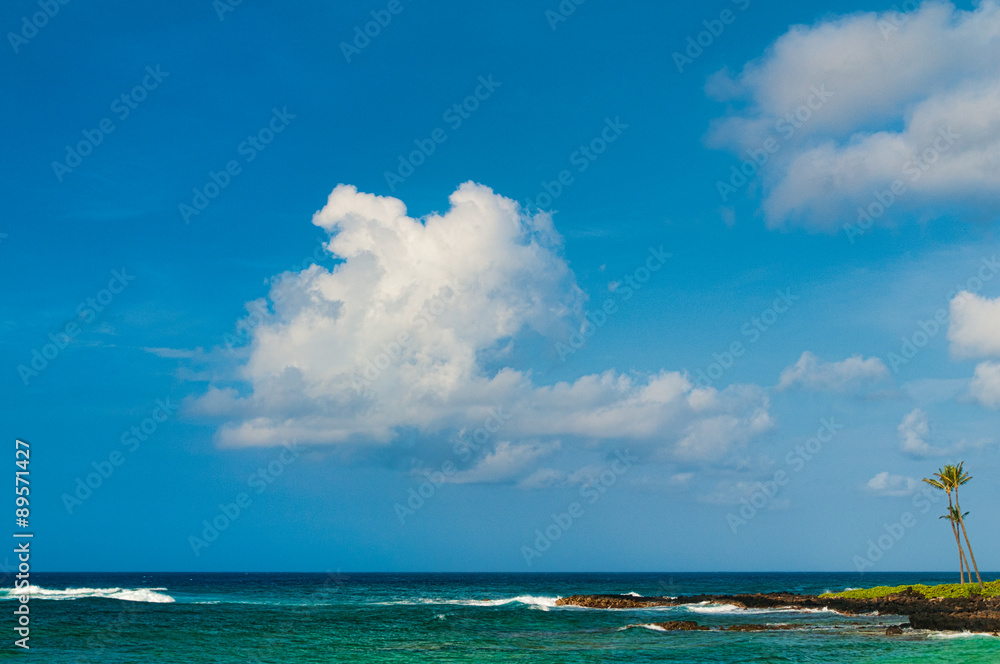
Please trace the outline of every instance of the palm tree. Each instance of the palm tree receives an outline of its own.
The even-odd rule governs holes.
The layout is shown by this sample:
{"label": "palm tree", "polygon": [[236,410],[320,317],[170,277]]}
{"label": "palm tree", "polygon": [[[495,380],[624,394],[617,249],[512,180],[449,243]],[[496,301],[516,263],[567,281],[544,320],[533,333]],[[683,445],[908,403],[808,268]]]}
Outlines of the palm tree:
{"label": "palm tree", "polygon": [[[947,480],[949,470],[950,466],[946,466],[933,475],[939,479],[933,479],[923,478],[923,482],[928,484],[947,493],[949,502],[947,514],[940,518],[948,518],[951,524],[959,553],[960,561],[960,584],[965,584],[965,579],[966,569],[965,558],[960,539],[957,525],[954,516],[954,510],[952,498],[952,486]],[[971,583],[971,572],[968,579]]]}
{"label": "palm tree", "polygon": [[960,564],[960,585],[966,583],[966,574],[968,574],[968,582],[971,583],[971,569],[970,569],[959,539],[957,521],[958,523],[957,508],[951,507],[948,514],[944,515],[938,518],[944,519],[948,519],[952,527],[955,538],[959,548]]}
{"label": "palm tree", "polygon": [[968,512],[963,514],[960,509],[958,501],[958,487],[965,484],[973,478],[963,470],[964,462],[960,462],[957,467],[952,466],[949,480],[955,493],[955,502],[957,515],[973,567],[975,570],[978,583],[981,589],[985,589],[981,578],[971,546],[964,522],[964,517]]}

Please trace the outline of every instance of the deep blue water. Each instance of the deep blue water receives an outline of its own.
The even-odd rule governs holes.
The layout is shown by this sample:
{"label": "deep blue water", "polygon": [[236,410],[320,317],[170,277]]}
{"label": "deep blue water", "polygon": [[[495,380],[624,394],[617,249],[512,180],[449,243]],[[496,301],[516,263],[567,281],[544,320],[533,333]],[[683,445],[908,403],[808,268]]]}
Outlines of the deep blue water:
{"label": "deep blue water", "polygon": [[[711,662],[717,664],[790,662],[869,663],[955,662],[1000,664],[1000,639],[986,636],[958,636],[919,631],[901,638],[884,636],[885,625],[906,622],[898,617],[845,617],[831,612],[747,611],[725,606],[699,606],[620,611],[554,607],[555,598],[571,594],[634,592],[643,595],[791,591],[810,594],[863,586],[954,582],[954,574],[667,574],[326,574],[39,574],[31,603],[31,652],[12,654],[15,601],[8,591],[0,595],[8,622],[2,658],[26,657],[35,662],[180,662],[520,662]],[[642,625],[676,619],[692,619],[709,626],[754,622],[795,624],[804,629],[761,633],[663,632]]]}

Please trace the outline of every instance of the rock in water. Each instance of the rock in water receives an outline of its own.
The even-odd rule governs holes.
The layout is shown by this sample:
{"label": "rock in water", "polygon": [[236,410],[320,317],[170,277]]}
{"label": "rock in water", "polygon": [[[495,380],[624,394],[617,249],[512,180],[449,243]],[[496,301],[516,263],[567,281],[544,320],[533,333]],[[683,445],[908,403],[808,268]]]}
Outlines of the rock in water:
{"label": "rock in water", "polygon": [[795,629],[795,625],[780,624],[782,625],[758,624],[737,624],[720,628],[723,631],[750,632],[764,631],[787,630]]}
{"label": "rock in water", "polygon": [[668,622],[656,623],[652,623],[655,625],[669,631],[684,631],[705,630],[709,630],[709,627],[701,625],[694,621],[666,621]]}

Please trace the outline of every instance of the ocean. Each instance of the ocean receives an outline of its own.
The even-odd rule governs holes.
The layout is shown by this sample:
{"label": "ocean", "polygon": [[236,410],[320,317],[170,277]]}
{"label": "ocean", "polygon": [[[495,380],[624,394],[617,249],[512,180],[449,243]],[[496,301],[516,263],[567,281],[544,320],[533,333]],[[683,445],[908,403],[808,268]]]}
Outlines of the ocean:
{"label": "ocean", "polygon": [[[122,574],[36,574],[31,610],[30,652],[13,653],[16,600],[10,590],[0,591],[0,606],[7,606],[3,659],[43,662],[157,663],[498,662],[710,662],[714,664],[777,663],[1000,663],[1000,637],[912,631],[901,637],[886,637],[885,626],[906,622],[904,618],[885,616],[848,617],[829,612],[743,610],[723,604],[637,610],[601,610],[554,606],[557,598],[571,594],[626,593],[661,595],[787,591],[811,594],[864,586],[954,582],[954,574],[708,573],[646,574],[360,574],[331,572],[316,574],[202,574],[180,573]],[[710,627],[751,622],[794,624],[804,629],[755,633],[659,631],[650,624],[670,620],[695,620]]]}

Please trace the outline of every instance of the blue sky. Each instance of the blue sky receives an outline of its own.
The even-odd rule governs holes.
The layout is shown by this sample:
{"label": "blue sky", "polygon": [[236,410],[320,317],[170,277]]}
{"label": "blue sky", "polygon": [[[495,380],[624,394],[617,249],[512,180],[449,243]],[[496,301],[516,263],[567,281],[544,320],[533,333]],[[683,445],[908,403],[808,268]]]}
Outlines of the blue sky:
{"label": "blue sky", "polygon": [[980,569],[999,569],[996,519],[1000,396],[1000,284],[995,209],[1000,138],[996,5],[720,2],[680,7],[625,3],[520,2],[486,7],[401,1],[268,5],[199,1],[155,7],[113,2],[98,12],[82,4],[14,2],[0,12],[8,43],[2,74],[11,127],[3,136],[7,212],[0,228],[3,432],[32,442],[32,507],[39,567],[48,570],[513,570],[951,570],[954,556],[940,506],[919,493],[918,480],[959,459],[976,478],[962,493]]}

